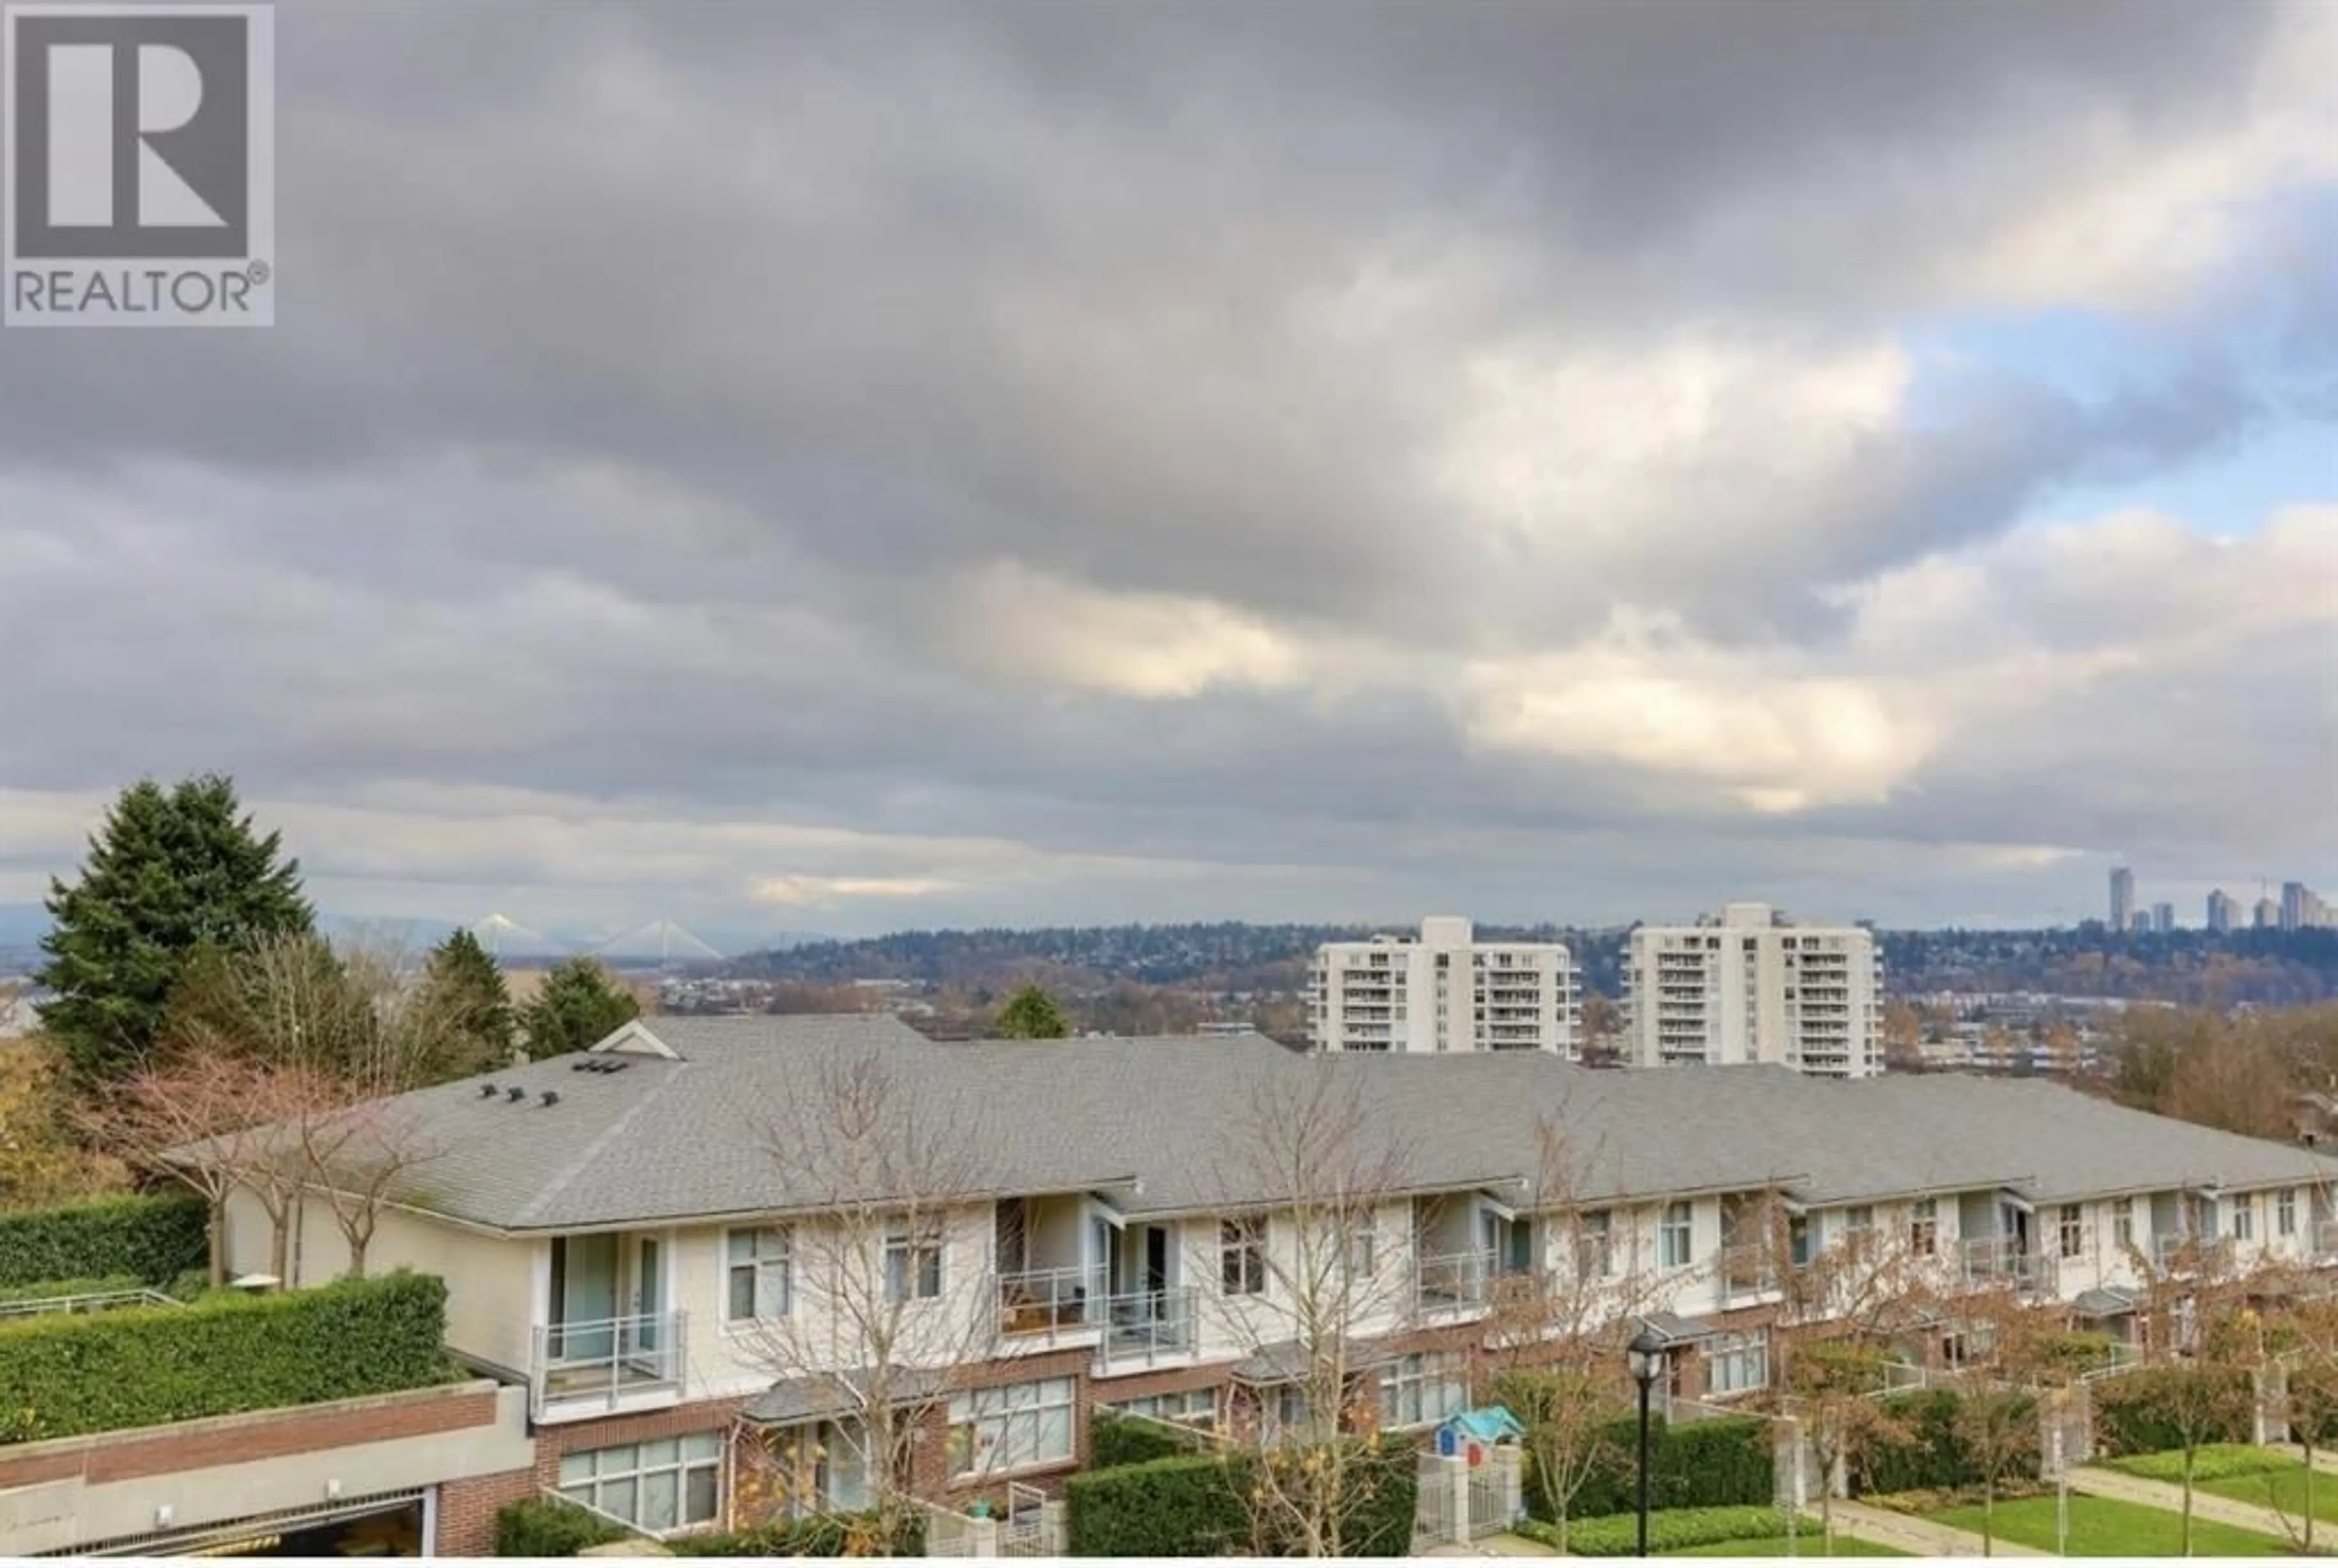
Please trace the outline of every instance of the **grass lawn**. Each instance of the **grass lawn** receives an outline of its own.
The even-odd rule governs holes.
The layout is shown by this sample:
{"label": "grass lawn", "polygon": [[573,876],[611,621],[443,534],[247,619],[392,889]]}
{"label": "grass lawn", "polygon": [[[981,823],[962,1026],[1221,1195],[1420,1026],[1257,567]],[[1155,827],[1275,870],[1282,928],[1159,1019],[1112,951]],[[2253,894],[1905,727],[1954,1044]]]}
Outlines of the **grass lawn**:
{"label": "grass lawn", "polygon": [[[1832,1553],[1822,1553],[1821,1541],[1814,1532],[1802,1536],[1793,1544],[1796,1556],[1813,1558],[1828,1555],[1840,1558],[1862,1557],[1903,1557],[1911,1554],[1890,1546],[1854,1539],[1837,1533]],[[1789,1542],[1783,1537],[1721,1543],[1658,1554],[1679,1557],[1783,1557],[1789,1554]]]}
{"label": "grass lawn", "polygon": [[[2085,1556],[2176,1556],[2180,1554],[2181,1520],[2176,1513],[2117,1500],[2074,1494],[2068,1499],[2068,1554]],[[2056,1548],[2056,1499],[2049,1495],[1999,1504],[1993,1514],[1997,1537],[2051,1552]],[[2196,1518],[2193,1528],[2193,1553],[2198,1557],[2287,1556],[2289,1544],[2278,1537]],[[1981,1528],[1982,1507],[1972,1504],[1924,1516],[1940,1524],[1977,1534]]]}
{"label": "grass lawn", "polygon": [[[2263,1474],[2196,1483],[2196,1491],[2261,1507],[2273,1507],[2295,1521],[2304,1517],[2306,1467],[2302,1462],[2292,1461],[2284,1466]],[[2313,1513],[2319,1522],[2338,1522],[2338,1475],[2324,1473],[2313,1476]],[[2317,1531],[2317,1545],[2322,1533]]]}

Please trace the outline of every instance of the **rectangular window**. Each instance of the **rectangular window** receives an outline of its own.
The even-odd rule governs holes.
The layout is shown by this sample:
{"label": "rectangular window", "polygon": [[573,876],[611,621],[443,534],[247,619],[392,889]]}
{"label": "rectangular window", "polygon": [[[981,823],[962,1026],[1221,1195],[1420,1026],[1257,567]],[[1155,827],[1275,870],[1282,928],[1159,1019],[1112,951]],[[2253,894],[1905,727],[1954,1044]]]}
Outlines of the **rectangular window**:
{"label": "rectangular window", "polygon": [[1869,1205],[1849,1206],[1844,1211],[1843,1231],[1846,1239],[1855,1241],[1871,1235],[1874,1228],[1873,1208]]}
{"label": "rectangular window", "polygon": [[899,1229],[888,1235],[885,1244],[884,1269],[887,1300],[894,1302],[939,1298],[942,1282],[942,1240],[938,1226],[921,1226],[912,1229]]}
{"label": "rectangular window", "polygon": [[1353,1279],[1369,1280],[1375,1276],[1377,1260],[1377,1232],[1374,1216],[1367,1215],[1351,1222],[1346,1240],[1344,1264],[1349,1276]]}
{"label": "rectangular window", "polygon": [[563,1455],[558,1464],[559,1494],[651,1534],[712,1522],[717,1516],[722,1449],[721,1434],[701,1433],[683,1436]]}
{"label": "rectangular window", "polygon": [[791,1310],[791,1233],[776,1228],[730,1231],[727,1236],[725,1320],[734,1322],[785,1317]]}
{"label": "rectangular window", "polygon": [[2066,1259],[2078,1259],[2082,1255],[2084,1244],[2083,1210],[2080,1205],[2068,1204],[2060,1207],[2058,1218],[2058,1256]]}
{"label": "rectangular window", "polygon": [[1263,1220],[1255,1216],[1221,1221],[1222,1285],[1224,1295],[1233,1296],[1262,1294],[1265,1289],[1265,1241]]}
{"label": "rectangular window", "polygon": [[1812,1259],[1812,1227],[1808,1215],[1798,1213],[1789,1217],[1788,1227],[1791,1266],[1796,1269],[1807,1269]]}
{"label": "rectangular window", "polygon": [[1686,1267],[1692,1259],[1692,1206],[1685,1201],[1668,1204],[1665,1210],[1660,1227],[1659,1263],[1661,1268],[1673,1269]]}
{"label": "rectangular window", "polygon": [[1076,1379],[1057,1378],[977,1390],[953,1396],[950,1403],[950,1468],[954,1477],[998,1474],[1042,1465],[1070,1462],[1075,1456]]}
{"label": "rectangular window", "polygon": [[2231,1219],[2231,1235],[2235,1241],[2249,1242],[2254,1240],[2256,1199],[2252,1193],[2237,1196],[2233,1201]]}
{"label": "rectangular window", "polygon": [[1710,1342],[1705,1350],[1709,1390],[1717,1394],[1735,1394],[1768,1387],[1766,1331],[1759,1329],[1745,1333],[1722,1336]]}
{"label": "rectangular window", "polygon": [[2293,1238],[2297,1232],[2297,1216],[2296,1195],[2294,1190],[2284,1190],[2277,1195],[2275,1214],[2276,1232],[2282,1239]]}
{"label": "rectangular window", "polygon": [[1438,1424],[1469,1407],[1469,1390],[1465,1357],[1460,1352],[1427,1352],[1402,1356],[1383,1369],[1380,1391],[1382,1424],[1390,1428]]}
{"label": "rectangular window", "polygon": [[1938,1255],[1938,1235],[1937,1200],[1924,1199],[1911,1205],[1909,1238],[1911,1250],[1915,1256],[1930,1258]]}
{"label": "rectangular window", "polygon": [[1218,1416],[1217,1392],[1213,1387],[1177,1393],[1143,1396],[1107,1405],[1107,1408],[1126,1414],[1204,1429],[1214,1428]]}
{"label": "rectangular window", "polygon": [[2124,1253],[2135,1247],[2135,1220],[2132,1200],[2121,1200],[2114,1212],[2114,1245]]}
{"label": "rectangular window", "polygon": [[1613,1273],[1612,1237],[1612,1220],[1609,1210],[1600,1210],[1582,1215],[1579,1225],[1577,1267],[1582,1278],[1603,1279]]}

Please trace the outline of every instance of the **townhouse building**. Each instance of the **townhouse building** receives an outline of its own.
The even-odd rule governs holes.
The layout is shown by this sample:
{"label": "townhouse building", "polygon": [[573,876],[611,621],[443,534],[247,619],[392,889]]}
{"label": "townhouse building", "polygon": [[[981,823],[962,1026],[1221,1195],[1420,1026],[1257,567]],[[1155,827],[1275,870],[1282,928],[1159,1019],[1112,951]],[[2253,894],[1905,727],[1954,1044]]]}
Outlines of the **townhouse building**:
{"label": "townhouse building", "polygon": [[1628,1061],[1639,1067],[1768,1063],[1820,1076],[1857,1079],[1883,1071],[1881,1016],[1883,991],[1881,959],[1871,932],[1861,926],[1828,926],[1794,923],[1765,903],[1731,903],[1717,916],[1687,926],[1641,926],[1631,932],[1626,994]]}
{"label": "townhouse building", "polygon": [[1564,943],[1480,942],[1469,919],[1435,916],[1423,921],[1418,938],[1384,935],[1361,942],[1327,943],[1319,947],[1305,987],[1310,1041],[1320,1051],[1430,1054],[1538,1050],[1571,1058],[1577,1054],[1582,998],[1572,954]]}
{"label": "townhouse building", "polygon": [[[1084,1461],[1089,1415],[1102,1406],[1182,1422],[1274,1425],[1302,1418],[1327,1230],[1339,1263],[1338,1336],[1385,1426],[1425,1428],[1464,1406],[1488,1352],[1549,1328],[1512,1309],[1543,1284],[1594,1318],[1654,1326],[1675,1344],[1670,1386],[1684,1396],[1741,1398],[1768,1384],[1771,1344],[1796,1269],[1882,1236],[1942,1290],[2000,1287],[2118,1334],[2131,1331],[2154,1271],[2220,1249],[2238,1258],[2338,1263],[2337,1160],[2129,1112],[2048,1083],[1926,1076],[1835,1082],[1758,1064],[1702,1073],[1599,1073],[1537,1051],[1432,1063],[1412,1055],[1296,1055],[1259,1036],[937,1044],[885,1016],[657,1018],[634,1023],[591,1050],[419,1092],[367,1109],[413,1141],[367,1251],[369,1271],[411,1266],[447,1281],[449,1352],[502,1388],[531,1440],[525,1461],[483,1475],[473,1463],[430,1488],[435,1550],[481,1554],[496,1507],[557,1494],[656,1535],[725,1523],[741,1500],[745,1452],[787,1458],[791,1507],[851,1508],[868,1499],[870,1399],[919,1410],[907,1464],[916,1494],[944,1506],[1008,1485],[1046,1489]],[[342,1230],[308,1201],[296,1213],[287,1289],[322,1283],[350,1267]],[[231,1269],[265,1268],[272,1227],[241,1197],[226,1220]],[[1953,1319],[1931,1318],[1912,1335],[1952,1339]],[[1915,1341],[1911,1358],[1954,1352]]]}

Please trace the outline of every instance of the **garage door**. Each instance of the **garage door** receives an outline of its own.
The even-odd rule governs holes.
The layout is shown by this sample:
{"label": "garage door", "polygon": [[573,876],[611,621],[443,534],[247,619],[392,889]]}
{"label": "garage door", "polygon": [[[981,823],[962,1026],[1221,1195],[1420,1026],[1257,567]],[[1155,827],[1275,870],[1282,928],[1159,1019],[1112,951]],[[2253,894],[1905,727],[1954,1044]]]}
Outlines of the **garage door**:
{"label": "garage door", "polygon": [[298,1532],[394,1514],[409,1509],[422,1511],[423,1489],[338,1501],[312,1507],[279,1511],[240,1520],[183,1530],[161,1532],[70,1548],[46,1556],[217,1556],[269,1554],[280,1549],[282,1537]]}

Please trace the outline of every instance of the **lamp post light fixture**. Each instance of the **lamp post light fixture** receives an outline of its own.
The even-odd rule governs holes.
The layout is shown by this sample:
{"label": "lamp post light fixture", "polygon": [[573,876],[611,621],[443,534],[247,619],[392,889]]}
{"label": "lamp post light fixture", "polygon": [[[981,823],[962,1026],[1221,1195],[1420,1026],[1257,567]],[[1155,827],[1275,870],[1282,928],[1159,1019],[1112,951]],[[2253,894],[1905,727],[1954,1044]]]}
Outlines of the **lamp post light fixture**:
{"label": "lamp post light fixture", "polygon": [[1650,1409],[1652,1388],[1668,1361],[1669,1343],[1645,1325],[1627,1346],[1627,1365],[1638,1388],[1637,1520],[1636,1555],[1645,1558],[1649,1554],[1650,1471]]}

